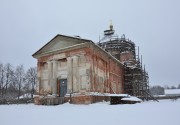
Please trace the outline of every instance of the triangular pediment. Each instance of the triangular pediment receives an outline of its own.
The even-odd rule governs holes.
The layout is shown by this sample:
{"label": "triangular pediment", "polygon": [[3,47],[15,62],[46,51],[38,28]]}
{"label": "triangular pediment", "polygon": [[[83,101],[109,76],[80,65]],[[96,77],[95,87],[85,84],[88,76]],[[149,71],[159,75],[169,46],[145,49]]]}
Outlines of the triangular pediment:
{"label": "triangular pediment", "polygon": [[76,45],[80,44],[91,41],[89,40],[79,38],[66,36],[62,35],[58,35],[56,36],[49,42],[40,49],[35,53],[34,52],[33,57],[37,56],[38,55],[45,54],[43,53],[48,53],[59,50],[70,47]]}

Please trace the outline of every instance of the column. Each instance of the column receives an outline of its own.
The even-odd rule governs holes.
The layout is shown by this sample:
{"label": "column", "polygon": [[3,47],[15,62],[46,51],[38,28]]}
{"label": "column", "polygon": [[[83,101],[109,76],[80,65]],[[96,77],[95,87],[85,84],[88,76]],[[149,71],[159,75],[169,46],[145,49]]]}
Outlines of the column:
{"label": "column", "polygon": [[41,62],[38,62],[37,65],[37,79],[38,77],[37,88],[36,89],[37,93],[42,94],[40,93],[41,91],[40,90],[42,89],[41,76],[41,71],[42,69]]}
{"label": "column", "polygon": [[79,57],[77,56],[76,56],[71,57],[73,58],[73,88],[74,92],[79,92],[79,72],[78,61]]}
{"label": "column", "polygon": [[72,67],[72,57],[68,57],[67,60],[67,69],[68,67],[67,72],[68,70],[67,76],[68,74],[67,79],[67,85],[68,91],[66,92],[70,93],[73,92],[72,83],[73,82],[72,79],[73,81],[72,74],[72,70],[73,72]]}
{"label": "column", "polygon": [[48,83],[50,86],[49,87],[51,88],[49,88],[52,92],[52,62],[50,61],[47,62],[48,66]]}
{"label": "column", "polygon": [[52,76],[53,74],[52,79],[52,94],[56,96],[57,94],[57,60],[53,60],[52,62],[53,66],[53,73]]}

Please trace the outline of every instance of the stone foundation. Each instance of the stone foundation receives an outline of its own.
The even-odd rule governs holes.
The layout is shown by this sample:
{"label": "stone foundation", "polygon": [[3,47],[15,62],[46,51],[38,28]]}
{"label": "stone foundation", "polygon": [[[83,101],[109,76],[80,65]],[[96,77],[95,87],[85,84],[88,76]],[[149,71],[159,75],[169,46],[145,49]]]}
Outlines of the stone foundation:
{"label": "stone foundation", "polygon": [[40,97],[35,97],[34,100],[34,104],[37,105],[57,105],[65,103],[64,102],[64,98],[60,97],[44,97],[38,96]]}
{"label": "stone foundation", "polygon": [[76,96],[72,97],[72,102],[70,103],[75,104],[90,104],[98,102],[109,101],[110,99],[110,98],[105,96],[101,96],[87,95],[82,96],[84,95],[80,96]]}
{"label": "stone foundation", "polygon": [[55,105],[62,104],[68,102],[70,102],[72,104],[90,104],[98,102],[109,101],[110,101],[110,98],[106,96],[102,96],[88,95],[80,95],[76,96],[72,96],[71,98],[69,97],[63,97],[65,98],[61,97],[40,97],[42,96],[36,97],[34,99],[34,103],[37,105]]}

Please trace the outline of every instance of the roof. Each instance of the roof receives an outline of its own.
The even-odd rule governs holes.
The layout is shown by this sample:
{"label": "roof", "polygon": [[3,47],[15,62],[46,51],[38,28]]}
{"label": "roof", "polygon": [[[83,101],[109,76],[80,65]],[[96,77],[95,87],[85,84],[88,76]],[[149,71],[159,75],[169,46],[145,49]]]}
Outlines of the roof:
{"label": "roof", "polygon": [[34,57],[39,54],[40,51],[42,50],[55,40],[55,39],[60,38],[67,38],[73,40],[71,41],[76,41],[77,42],[78,41],[91,42],[93,41],[87,39],[83,39],[79,37],[66,36],[66,35],[57,34],[56,36],[47,43],[37,51],[32,55]]}
{"label": "roof", "polygon": [[180,89],[166,89],[165,91],[165,95],[176,94],[180,94]]}
{"label": "roof", "polygon": [[[90,44],[96,47],[106,54],[115,61],[119,63],[120,65],[124,65],[123,64],[109,53],[104,50],[92,41],[87,39],[83,39],[79,37],[74,37],[63,35],[57,34],[59,35],[57,35],[46,44],[42,47],[36,52],[32,55],[35,59],[36,58],[47,55],[53,53],[61,51],[65,51],[65,50],[83,47],[86,47],[90,45],[88,44]],[[73,42],[77,44],[67,46],[63,48],[60,48],[56,47],[56,49],[53,49],[43,52],[43,50],[46,50],[48,46],[52,47],[51,43],[52,44],[54,42],[58,43],[57,42],[59,39],[57,38],[61,38],[60,39],[60,40],[65,39],[71,39],[69,40]],[[66,40],[65,42],[67,43]]]}

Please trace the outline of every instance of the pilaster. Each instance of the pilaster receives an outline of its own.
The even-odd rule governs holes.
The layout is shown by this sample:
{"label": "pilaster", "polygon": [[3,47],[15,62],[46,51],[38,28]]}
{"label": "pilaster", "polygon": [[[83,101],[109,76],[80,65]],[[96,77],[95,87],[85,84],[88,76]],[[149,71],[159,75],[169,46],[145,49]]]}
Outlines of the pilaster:
{"label": "pilaster", "polygon": [[68,57],[67,60],[67,66],[68,70],[67,68],[68,73],[66,74],[68,74],[67,79],[67,83],[68,93],[69,93],[73,92],[73,88],[72,85],[73,87],[72,83],[73,85],[73,80],[72,67],[72,57]]}
{"label": "pilaster", "polygon": [[50,61],[47,62],[48,66],[48,84],[50,85],[51,89],[50,89],[52,92],[52,62]]}
{"label": "pilaster", "polygon": [[53,66],[53,72],[52,75],[53,73],[52,78],[52,94],[56,96],[57,94],[57,60],[53,60],[52,62]]}
{"label": "pilaster", "polygon": [[78,56],[74,56],[72,57],[73,59],[73,88],[74,92],[79,92],[79,68],[78,61],[79,57]]}

